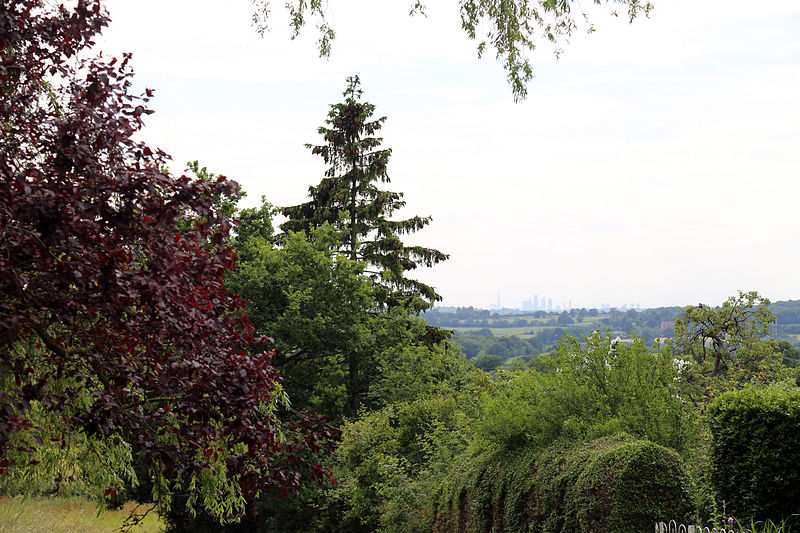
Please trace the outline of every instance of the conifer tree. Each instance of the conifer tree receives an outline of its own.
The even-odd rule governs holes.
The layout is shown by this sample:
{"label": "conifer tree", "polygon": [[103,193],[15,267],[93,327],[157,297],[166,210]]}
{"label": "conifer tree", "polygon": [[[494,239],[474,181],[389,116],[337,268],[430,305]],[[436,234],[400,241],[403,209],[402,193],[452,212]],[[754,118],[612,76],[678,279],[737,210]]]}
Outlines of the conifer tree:
{"label": "conifer tree", "polygon": [[376,287],[376,300],[388,307],[404,306],[415,313],[425,310],[441,298],[430,285],[406,277],[406,272],[422,265],[429,267],[448,258],[447,254],[431,248],[404,245],[401,235],[416,232],[431,222],[431,218],[417,216],[404,220],[390,220],[391,215],[406,204],[401,193],[382,190],[378,184],[390,182],[386,169],[392,150],[381,148],[382,138],[375,136],[387,117],[373,118],[375,105],[361,100],[362,93],[358,76],[347,78],[347,87],[343,94],[344,102],[331,105],[326,124],[318,129],[326,144],[306,146],[316,155],[320,155],[329,166],[322,181],[316,186],[309,187],[309,202],[284,208],[282,214],[290,219],[280,226],[283,231],[305,231],[328,222],[342,232],[342,246],[339,251],[351,259],[367,263],[367,272]]}

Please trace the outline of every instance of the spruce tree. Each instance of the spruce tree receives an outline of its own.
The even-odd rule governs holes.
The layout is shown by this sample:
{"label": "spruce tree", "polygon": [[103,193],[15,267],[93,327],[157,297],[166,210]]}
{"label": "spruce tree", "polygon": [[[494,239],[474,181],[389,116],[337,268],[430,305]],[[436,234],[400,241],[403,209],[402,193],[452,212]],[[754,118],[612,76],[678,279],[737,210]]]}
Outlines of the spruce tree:
{"label": "spruce tree", "polygon": [[404,245],[402,235],[416,232],[431,222],[431,218],[417,216],[404,220],[390,220],[391,215],[405,205],[403,194],[380,189],[378,184],[391,182],[386,171],[392,150],[381,148],[383,139],[374,135],[381,129],[387,117],[373,118],[375,105],[361,100],[362,93],[358,76],[347,78],[347,87],[343,94],[344,102],[331,105],[325,125],[318,129],[326,144],[306,146],[316,155],[320,155],[329,166],[322,181],[316,186],[309,187],[309,202],[284,208],[282,212],[289,220],[280,226],[283,231],[306,231],[328,222],[342,232],[342,244],[339,251],[351,259],[366,262],[368,274],[376,287],[376,300],[389,308],[403,306],[413,312],[425,310],[441,299],[432,286],[406,277],[406,273],[421,265],[429,267],[448,258],[447,254],[431,248]]}

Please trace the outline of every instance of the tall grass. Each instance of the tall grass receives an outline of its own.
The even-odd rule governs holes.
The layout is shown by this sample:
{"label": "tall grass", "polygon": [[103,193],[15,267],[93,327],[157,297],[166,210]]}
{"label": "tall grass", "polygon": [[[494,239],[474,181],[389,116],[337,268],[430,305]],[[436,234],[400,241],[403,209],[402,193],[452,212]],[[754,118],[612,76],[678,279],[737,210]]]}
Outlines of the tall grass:
{"label": "tall grass", "polygon": [[790,528],[785,524],[785,520],[777,523],[770,520],[765,521],[767,522],[758,521],[758,522],[751,520],[749,524],[742,524],[736,519],[736,524],[743,533],[790,533]]}
{"label": "tall grass", "polygon": [[[126,504],[122,510],[114,511],[99,509],[96,504],[81,498],[17,497],[1,496],[0,501],[0,533],[110,533],[120,528],[132,511],[142,515],[148,509],[143,506],[136,509],[136,504]],[[140,524],[129,530],[133,533],[159,533],[164,531],[163,523],[154,511],[148,514]]]}

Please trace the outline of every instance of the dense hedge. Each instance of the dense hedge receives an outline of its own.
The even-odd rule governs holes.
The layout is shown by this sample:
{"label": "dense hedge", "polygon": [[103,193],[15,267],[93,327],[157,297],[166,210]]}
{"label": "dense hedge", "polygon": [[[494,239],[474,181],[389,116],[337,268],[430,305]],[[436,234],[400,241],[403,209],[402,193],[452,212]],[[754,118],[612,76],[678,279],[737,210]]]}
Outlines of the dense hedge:
{"label": "dense hedge", "polygon": [[510,455],[490,454],[476,457],[469,466],[454,474],[436,493],[430,530],[437,533],[564,532],[622,533],[648,531],[656,521],[670,519],[689,521],[693,518],[689,479],[677,454],[667,448],[625,435],[619,435],[573,446],[555,445],[540,453],[530,450],[516,452]]}
{"label": "dense hedge", "polygon": [[772,387],[768,389],[746,389],[722,395],[709,409],[712,438],[713,481],[719,510],[724,505],[727,513],[743,521],[771,519],[777,521],[785,518],[793,530],[800,530],[800,389]]}

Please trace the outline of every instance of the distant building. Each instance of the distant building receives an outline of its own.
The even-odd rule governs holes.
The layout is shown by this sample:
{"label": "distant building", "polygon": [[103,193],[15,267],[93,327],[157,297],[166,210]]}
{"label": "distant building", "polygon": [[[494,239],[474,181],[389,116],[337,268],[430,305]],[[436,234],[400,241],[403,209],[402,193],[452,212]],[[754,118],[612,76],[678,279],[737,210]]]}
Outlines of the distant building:
{"label": "distant building", "polygon": [[674,327],[675,323],[674,321],[662,321],[660,327],[661,330],[665,330]]}

